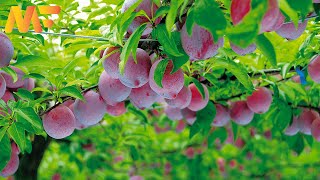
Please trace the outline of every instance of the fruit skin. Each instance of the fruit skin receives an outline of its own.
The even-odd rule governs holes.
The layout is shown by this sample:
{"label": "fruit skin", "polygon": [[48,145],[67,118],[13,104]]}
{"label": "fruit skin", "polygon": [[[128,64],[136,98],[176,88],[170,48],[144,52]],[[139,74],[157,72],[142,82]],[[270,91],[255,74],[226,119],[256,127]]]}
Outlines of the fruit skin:
{"label": "fruit skin", "polygon": [[298,119],[299,124],[300,128],[300,132],[305,134],[307,135],[311,135],[311,126],[314,120],[318,118],[319,118],[319,113],[313,110],[308,109],[304,109],[302,113],[300,115]]}
{"label": "fruit skin", "polygon": [[0,64],[0,68],[5,67],[9,65],[12,58],[14,54],[14,48],[12,43],[6,34],[0,32]]}
{"label": "fruit skin", "polygon": [[198,111],[206,107],[209,101],[209,93],[207,87],[205,85],[201,84],[203,86],[205,93],[205,97],[203,98],[200,92],[197,88],[195,84],[193,83],[189,85],[189,89],[191,90],[192,96],[191,101],[188,107],[190,110],[194,111]]}
{"label": "fruit skin", "polygon": [[169,106],[178,108],[183,109],[189,106],[191,101],[192,96],[191,89],[190,91],[189,87],[184,86],[178,94],[176,98],[174,99],[165,99],[166,102]]}
{"label": "fruit skin", "polygon": [[18,80],[15,82],[13,82],[13,78],[8,74],[4,72],[1,72],[1,74],[4,78],[5,79],[7,88],[13,88],[11,89],[23,87],[24,83],[23,77],[25,74],[22,70],[16,67],[10,66],[10,68],[12,68],[17,74]]}
{"label": "fruit skin", "polygon": [[320,55],[317,55],[313,57],[310,62],[308,66],[308,72],[312,80],[317,83],[320,83],[320,70],[319,72],[320,66]]}
{"label": "fruit skin", "polygon": [[189,125],[193,125],[193,124],[196,120],[197,119],[196,114],[196,112],[189,110],[191,109],[186,108],[184,109],[182,109],[181,112],[186,121]]}
{"label": "fruit skin", "polygon": [[236,123],[240,125],[245,125],[249,124],[252,120],[254,116],[254,112],[251,111],[247,105],[246,101],[237,101],[239,102],[234,102],[231,106],[230,115],[231,119]]}
{"label": "fruit skin", "polygon": [[272,94],[270,90],[264,87],[259,87],[253,92],[251,96],[247,97],[247,104],[251,111],[256,112],[254,113],[262,114],[268,111],[271,105],[272,101]]}
{"label": "fruit skin", "polygon": [[116,51],[120,49],[116,47],[110,47],[105,50],[102,57],[103,57],[113,52],[113,54],[106,58],[103,62],[103,66],[105,70],[112,78],[117,79],[120,77],[119,67],[120,59],[120,51],[116,52]]}
{"label": "fruit skin", "polygon": [[3,177],[7,177],[12,175],[18,170],[19,164],[19,159],[18,155],[16,151],[11,151],[11,154],[10,159],[5,168],[0,172],[0,176]]}
{"label": "fruit skin", "polygon": [[306,28],[308,21],[309,20],[305,20],[304,22],[298,24],[298,26],[297,30],[293,23],[287,23],[282,25],[276,32],[276,33],[284,38],[288,39],[289,40],[293,40],[298,38],[302,35]]}
{"label": "fruit skin", "polygon": [[158,65],[161,60],[157,60],[152,66],[150,72],[149,78],[149,82],[151,89],[157,93],[159,95],[167,99],[175,99],[178,95],[179,91],[180,92],[184,85],[184,75],[182,70],[180,69],[176,72],[172,74],[171,73],[171,72],[173,68],[173,64],[170,60],[166,68],[162,81],[163,88],[159,87],[154,80],[154,77],[155,71]]}
{"label": "fruit skin", "polygon": [[100,121],[101,121],[104,116],[106,112],[106,106],[105,102],[101,96],[97,93],[93,91],[89,91],[84,94],[85,102],[82,101],[78,99],[75,101],[74,108],[74,112],[76,119],[77,119],[83,124],[87,126],[95,125],[96,124]]}
{"label": "fruit skin", "polygon": [[320,118],[315,119],[312,123],[311,128],[311,133],[314,138],[319,142],[320,140]]}
{"label": "fruit skin", "polygon": [[202,60],[210,58],[214,56],[218,53],[218,49],[223,46],[224,42],[224,38],[220,38],[218,41],[214,41],[213,37],[210,32],[203,28],[195,24],[192,30],[192,33],[191,37],[189,36],[186,28],[186,24],[182,27],[181,34],[181,41],[183,48],[185,51],[190,57],[190,61],[197,60]]}
{"label": "fruit skin", "polygon": [[126,86],[132,88],[138,88],[146,84],[149,80],[149,74],[151,66],[151,61],[149,55],[143,50],[139,48],[138,48],[136,53],[137,63],[138,64],[135,63],[132,54],[129,58],[125,66],[124,73],[123,75],[120,75],[119,80]]}
{"label": "fruit skin", "polygon": [[122,84],[119,79],[114,79],[108,74],[104,71],[103,71],[99,79],[98,87],[99,89],[100,94],[107,104],[114,106],[115,105],[118,103],[127,99],[131,92],[131,88],[128,87]]}
{"label": "fruit skin", "polygon": [[140,109],[143,109],[151,107],[156,101],[159,97],[158,94],[153,91],[150,86],[148,82],[147,84],[146,84],[139,88],[132,89],[131,93],[129,96],[129,98],[132,104],[136,107]]}
{"label": "fruit skin", "polygon": [[[88,127],[89,126],[87,126],[83,124],[75,117],[75,129],[80,130],[82,130]],[[67,106],[73,113],[74,115],[74,101],[72,100],[70,101],[73,103],[69,104],[69,102],[67,101],[64,103],[63,104]]]}
{"label": "fruit skin", "polygon": [[6,91],[6,82],[2,75],[0,73],[0,97],[1,99],[4,95]]}
{"label": "fruit skin", "polygon": [[239,55],[243,56],[247,54],[249,54],[255,51],[256,49],[256,45],[254,44],[249,45],[248,47],[244,48],[239,47],[230,42],[230,45],[233,51]]}
{"label": "fruit skin", "polygon": [[220,127],[224,126],[229,122],[231,118],[230,117],[229,110],[225,107],[219,104],[215,104],[216,110],[216,115],[211,125],[216,127]]}
{"label": "fruit skin", "polygon": [[126,113],[127,111],[126,106],[125,108],[125,104],[124,102],[120,102],[115,105],[116,106],[108,105],[106,106],[106,110],[107,114],[111,115],[112,116],[116,116],[114,117],[120,116]]}
{"label": "fruit skin", "polygon": [[46,114],[44,116],[43,121],[43,125],[44,129],[49,136],[55,139],[62,139],[69,136],[74,132],[75,128],[75,117],[71,110],[66,106],[64,105],[59,105]]}
{"label": "fruit skin", "polygon": [[182,112],[181,114],[180,108],[166,107],[164,111],[165,111],[165,113],[169,119],[174,121],[175,120],[181,120],[183,117]]}
{"label": "fruit skin", "polygon": [[278,15],[276,23],[269,29],[265,32],[277,31],[282,25],[283,25],[285,21],[285,17],[281,12],[279,9],[279,15]]}
{"label": "fruit skin", "polygon": [[291,125],[287,127],[284,133],[285,134],[289,136],[293,136],[299,132],[300,128],[298,120],[298,117],[293,117],[293,120]]}

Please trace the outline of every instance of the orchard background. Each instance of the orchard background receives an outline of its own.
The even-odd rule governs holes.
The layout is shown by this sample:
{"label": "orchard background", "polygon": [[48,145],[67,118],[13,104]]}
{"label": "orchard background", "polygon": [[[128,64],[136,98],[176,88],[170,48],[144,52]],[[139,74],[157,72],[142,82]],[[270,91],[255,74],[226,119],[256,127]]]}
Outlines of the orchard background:
{"label": "orchard background", "polygon": [[[77,0],[6,0],[0,2],[0,42],[0,96],[1,115],[0,122],[0,179],[159,179],[254,179],[258,178],[277,179],[319,179],[320,131],[319,104],[320,100],[320,26],[319,22],[320,0],[166,0]],[[11,7],[19,5],[24,11],[29,6],[56,5],[62,8],[60,15],[45,16],[41,14],[39,19],[54,18],[54,26],[39,34],[33,32],[21,33],[16,29],[11,33],[3,32]]]}

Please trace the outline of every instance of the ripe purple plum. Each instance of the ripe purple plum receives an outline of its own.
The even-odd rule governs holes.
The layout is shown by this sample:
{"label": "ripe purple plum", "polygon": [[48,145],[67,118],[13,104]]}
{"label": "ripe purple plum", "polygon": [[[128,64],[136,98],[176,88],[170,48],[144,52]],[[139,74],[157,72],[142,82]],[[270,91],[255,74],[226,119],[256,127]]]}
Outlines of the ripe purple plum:
{"label": "ripe purple plum", "polygon": [[11,145],[12,152],[18,155],[20,154],[20,150],[16,143],[14,142],[12,142]]}
{"label": "ripe purple plum", "polygon": [[190,37],[186,29],[186,25],[183,26],[181,32],[181,41],[183,48],[188,55],[190,56],[190,60],[201,60],[208,59],[214,56],[218,53],[218,49],[223,46],[224,42],[224,41],[223,37],[217,40],[215,42],[211,33],[205,29],[195,24],[192,30],[192,34]]}
{"label": "ripe purple plum", "polygon": [[6,34],[0,32],[0,64],[0,68],[5,67],[9,65],[12,58],[14,54],[14,48],[12,43]]}
{"label": "ripe purple plum", "polygon": [[249,45],[248,47],[244,48],[239,47],[230,42],[230,45],[233,51],[239,55],[243,56],[247,54],[249,54],[255,51],[256,49],[256,45],[254,44]]}
{"label": "ripe purple plum", "polygon": [[180,108],[176,108],[168,106],[169,107],[166,107],[164,111],[167,116],[169,119],[174,121],[175,120],[179,120],[183,119],[183,114],[182,116],[181,110]]}
{"label": "ripe purple plum", "polygon": [[305,20],[305,21],[298,24],[298,28],[297,29],[293,23],[287,23],[282,25],[276,32],[280,36],[289,40],[293,40],[298,38],[302,35],[305,30],[307,26],[308,20]]}
{"label": "ripe purple plum", "polygon": [[6,103],[10,100],[15,100],[15,99],[12,93],[8,90],[7,89],[1,99],[4,100],[5,104]]}
{"label": "ripe purple plum", "polygon": [[0,97],[1,99],[4,95],[6,91],[6,82],[2,75],[0,73]]}
{"label": "ripe purple plum", "polygon": [[251,96],[247,97],[247,104],[251,111],[252,111],[255,113],[262,114],[268,111],[271,105],[272,101],[272,94],[270,90],[264,87],[259,87],[253,92]]}
{"label": "ripe purple plum", "polygon": [[123,75],[120,75],[119,80],[126,86],[132,88],[138,88],[146,84],[149,80],[149,74],[151,66],[151,61],[149,56],[145,50],[138,48],[136,53],[137,63],[134,62],[134,59],[132,55],[129,58],[125,66],[124,73]]}
{"label": "ripe purple plum", "polygon": [[320,83],[320,70],[319,72],[320,66],[320,55],[317,55],[313,57],[310,62],[308,66],[308,72],[312,80],[317,83]]}
{"label": "ripe purple plum", "polygon": [[231,119],[230,116],[229,110],[225,107],[219,104],[215,104],[216,110],[216,115],[212,123],[212,126],[221,127],[226,125],[230,120]]}
{"label": "ripe purple plum", "polygon": [[193,83],[189,85],[189,88],[191,91],[192,96],[191,101],[188,107],[190,110],[194,111],[198,111],[206,107],[209,101],[209,94],[208,90],[206,86],[202,84],[203,87],[205,92],[205,97],[202,97],[201,93],[200,92],[194,83]]}
{"label": "ripe purple plum", "polygon": [[35,88],[35,80],[31,78],[28,78],[24,80],[24,84],[23,88],[28,90],[31,91]]}
{"label": "ripe purple plum", "polygon": [[7,88],[11,88],[13,89],[23,87],[24,83],[23,77],[25,74],[22,70],[16,67],[10,66],[10,68],[11,68],[16,72],[18,79],[16,82],[14,82],[12,76],[4,72],[1,72],[1,74],[4,78],[5,79]]}
{"label": "ripe purple plum", "polygon": [[182,109],[181,112],[183,116],[183,117],[189,125],[193,125],[193,124],[196,120],[197,119],[196,114],[196,112],[189,110],[191,109],[186,108],[184,109]]}
{"label": "ripe purple plum", "polygon": [[120,77],[119,67],[120,59],[120,51],[116,52],[116,51],[120,49],[116,47],[110,47],[105,50],[103,56],[101,57],[104,57],[109,54],[112,53],[111,55],[106,58],[103,62],[103,66],[105,70],[112,78],[117,79]]}
{"label": "ripe purple plum", "polygon": [[[87,126],[83,124],[75,117],[75,129],[80,130],[82,130],[88,127],[89,126]],[[63,104],[69,108],[73,113],[74,115],[74,100],[70,100],[63,103]]]}
{"label": "ripe purple plum", "polygon": [[122,84],[119,79],[114,79],[108,74],[104,71],[103,71],[100,77],[98,86],[100,94],[107,104],[111,105],[115,105],[120,102],[124,101],[129,96],[131,92],[131,88],[128,87]]}
{"label": "ripe purple plum", "polygon": [[7,177],[12,175],[18,170],[19,164],[19,159],[18,155],[15,151],[11,151],[11,154],[9,162],[7,164],[4,169],[0,172],[0,176],[3,177]]}
{"label": "ripe purple plum", "polygon": [[267,32],[276,31],[283,25],[285,21],[285,16],[281,13],[280,9],[279,11],[280,11],[278,16],[277,19],[276,23],[273,25],[274,26],[270,28],[272,29],[268,29]]}
{"label": "ripe purple plum", "polygon": [[124,102],[120,102],[115,105],[113,107],[112,105],[108,105],[106,106],[106,110],[107,114],[111,115],[112,116],[116,116],[114,117],[120,116],[126,113],[127,111],[126,106],[125,108],[125,104]]}
{"label": "ripe purple plum", "polygon": [[136,107],[140,109],[143,109],[151,107],[157,100],[159,96],[158,95],[157,93],[152,90],[148,82],[147,84],[146,84],[139,88],[132,89],[131,93],[129,96],[129,98],[132,104]]}
{"label": "ripe purple plum", "polygon": [[315,119],[319,118],[319,113],[313,110],[308,109],[304,109],[302,113],[300,115],[298,119],[299,124],[300,128],[300,132],[305,134],[307,135],[311,135],[311,127],[312,123]]}
{"label": "ripe purple plum", "polygon": [[318,141],[320,141],[320,118],[315,119],[312,123],[311,128],[311,133],[314,138]]}
{"label": "ripe purple plum", "polygon": [[293,136],[299,132],[300,128],[298,120],[298,117],[293,117],[293,120],[290,126],[287,127],[284,133],[285,134],[289,136]]}
{"label": "ripe purple plum", "polygon": [[74,132],[75,128],[75,117],[71,110],[66,106],[64,105],[58,105],[60,106],[56,107],[46,114],[44,116],[43,121],[43,125],[44,129],[50,137],[54,138],[55,139],[62,139],[69,136]]}
{"label": "ripe purple plum", "polygon": [[190,89],[189,88],[189,87],[184,86],[178,94],[176,98],[174,99],[165,99],[166,102],[169,106],[177,108],[183,109],[189,106],[191,102],[192,94]]}
{"label": "ripe purple plum", "polygon": [[89,91],[84,94],[85,102],[81,101],[82,100],[77,99],[74,104],[74,110],[75,118],[77,119],[83,124],[87,126],[95,125],[96,124],[100,121],[101,121],[104,116],[106,112],[106,104],[103,98],[97,93],[91,90],[92,91]]}
{"label": "ripe purple plum", "polygon": [[159,87],[156,83],[154,79],[155,71],[158,65],[161,60],[157,60],[152,66],[150,71],[149,82],[151,89],[161,96],[167,99],[173,99],[177,98],[178,95],[184,85],[184,75],[182,70],[181,69],[176,72],[172,74],[171,73],[171,72],[173,68],[173,64],[170,60],[167,66],[162,80],[162,84],[163,88]]}
{"label": "ripe purple plum", "polygon": [[232,103],[230,112],[230,116],[232,120],[236,123],[240,125],[245,125],[249,124],[252,120],[254,116],[254,112],[252,112],[248,106],[246,101],[238,101],[233,103]]}
{"label": "ripe purple plum", "polygon": [[[242,22],[242,21],[246,15],[250,12],[251,8],[251,0],[232,0],[231,4],[231,8],[230,12],[232,21],[234,25],[237,25]],[[268,0],[268,8],[266,13],[265,13],[261,23],[260,32],[261,33],[265,32],[271,29],[277,21],[279,19],[277,18],[280,12],[279,9],[278,1],[276,0]]]}
{"label": "ripe purple plum", "polygon": [[313,0],[313,3],[320,3],[320,0]]}

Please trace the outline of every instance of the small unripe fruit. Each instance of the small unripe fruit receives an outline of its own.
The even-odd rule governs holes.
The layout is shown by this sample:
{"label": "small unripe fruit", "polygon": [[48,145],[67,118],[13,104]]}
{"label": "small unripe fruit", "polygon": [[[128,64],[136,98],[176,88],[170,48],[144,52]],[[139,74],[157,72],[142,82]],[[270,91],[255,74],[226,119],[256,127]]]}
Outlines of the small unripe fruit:
{"label": "small unripe fruit", "polygon": [[299,124],[300,128],[300,132],[305,133],[303,134],[311,135],[311,127],[312,123],[315,119],[319,118],[319,113],[313,110],[308,109],[304,109],[302,113],[300,115],[298,119]]}
{"label": "small unripe fruit", "polygon": [[262,114],[268,111],[271,105],[272,101],[272,94],[270,90],[264,87],[259,87],[253,92],[251,96],[247,97],[247,104],[251,111],[256,112],[254,113]]}
{"label": "small unripe fruit", "polygon": [[188,107],[190,110],[194,111],[198,111],[206,107],[209,101],[209,93],[207,87],[205,85],[201,84],[203,86],[205,94],[205,95],[203,98],[200,92],[196,86],[196,85],[192,83],[192,84],[189,85],[190,91],[191,89],[192,96],[191,101]]}
{"label": "small unripe fruit", "polygon": [[231,119],[236,123],[240,125],[245,125],[249,124],[252,120],[254,116],[254,112],[251,111],[247,105],[246,101],[237,101],[239,102],[234,102],[231,107],[230,114]]}
{"label": "small unripe fruit", "polygon": [[189,87],[184,86],[178,94],[176,98],[174,99],[165,99],[166,102],[169,106],[178,108],[183,109],[189,106],[191,101],[192,96],[191,89],[190,91]]}
{"label": "small unripe fruit", "polygon": [[11,41],[10,40],[5,34],[0,32],[0,64],[0,68],[3,67],[5,67],[9,65],[12,58],[14,54],[14,48]]}
{"label": "small unripe fruit", "polygon": [[225,107],[219,104],[215,104],[216,110],[216,115],[212,123],[212,126],[220,127],[224,126],[230,121],[230,117],[229,110]]}
{"label": "small unripe fruit", "polygon": [[5,79],[7,88],[13,88],[11,89],[23,87],[24,83],[23,77],[25,74],[22,70],[16,67],[10,66],[16,73],[18,78],[18,79],[15,83],[13,80],[12,76],[4,72],[1,72],[1,73],[4,78]]}
{"label": "small unripe fruit", "polygon": [[256,45],[254,44],[249,45],[248,47],[244,48],[239,47],[230,42],[230,45],[233,51],[239,55],[243,56],[247,54],[249,54],[255,51],[256,49]]}
{"label": "small unripe fruit", "polygon": [[[112,78],[117,79],[120,77],[119,67],[120,59],[120,51],[116,51],[120,49],[115,47],[110,47],[105,50],[104,53],[102,57],[109,55],[103,62],[103,66],[105,70]],[[108,54],[113,53],[110,55]]]}
{"label": "small unripe fruit", "polygon": [[109,115],[113,116],[117,117],[115,116],[120,116],[126,113],[127,111],[126,106],[125,108],[125,104],[124,102],[120,102],[118,103],[114,106],[108,105],[106,107],[106,111]]}
{"label": "small unripe fruit", "polygon": [[136,88],[132,89],[131,93],[129,96],[131,103],[136,107],[140,109],[143,109],[151,107],[157,100],[159,96],[158,95],[157,93],[152,90],[148,82],[147,84],[146,84],[139,88]]}
{"label": "small unripe fruit", "polygon": [[308,66],[308,72],[312,80],[317,83],[320,83],[320,55],[317,55],[313,57],[310,62]]}
{"label": "small unripe fruit", "polygon": [[164,111],[165,111],[165,113],[170,120],[181,120],[183,118],[182,114],[180,110],[180,108],[166,107]]}
{"label": "small unripe fruit", "polygon": [[303,22],[298,24],[298,28],[297,29],[293,23],[287,23],[282,25],[276,32],[278,34],[284,38],[288,39],[289,40],[293,40],[298,38],[302,35],[305,30],[307,26],[308,20],[306,20]]}
{"label": "small unripe fruit", "polygon": [[54,138],[55,139],[62,139],[69,136],[74,132],[75,128],[75,120],[76,122],[74,115],[71,110],[67,107],[63,105],[59,105],[59,106],[53,109],[48,113],[44,115],[43,121],[43,125],[44,129],[50,137]]}

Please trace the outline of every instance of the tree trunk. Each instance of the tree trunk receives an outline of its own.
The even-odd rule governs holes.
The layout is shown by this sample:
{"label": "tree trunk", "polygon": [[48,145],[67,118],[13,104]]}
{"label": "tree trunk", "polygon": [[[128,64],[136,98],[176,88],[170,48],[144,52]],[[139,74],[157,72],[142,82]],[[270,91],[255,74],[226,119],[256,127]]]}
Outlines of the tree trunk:
{"label": "tree trunk", "polygon": [[27,154],[23,155],[20,159],[20,163],[19,168],[15,175],[15,179],[18,180],[36,180],[38,175],[38,169],[39,167],[45,152],[50,143],[51,139],[48,137],[46,140],[44,137],[40,136],[35,136],[35,138],[32,145],[32,150],[31,154]]}

